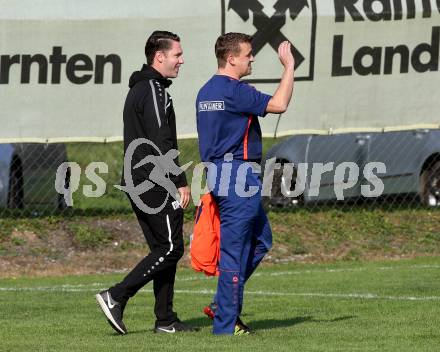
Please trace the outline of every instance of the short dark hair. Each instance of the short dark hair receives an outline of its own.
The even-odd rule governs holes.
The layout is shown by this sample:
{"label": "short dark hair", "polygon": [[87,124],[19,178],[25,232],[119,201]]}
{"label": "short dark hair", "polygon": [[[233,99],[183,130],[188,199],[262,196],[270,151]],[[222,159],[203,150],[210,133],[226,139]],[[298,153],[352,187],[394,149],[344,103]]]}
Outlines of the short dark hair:
{"label": "short dark hair", "polygon": [[247,43],[252,44],[252,36],[242,33],[231,32],[222,35],[218,38],[215,44],[215,54],[218,62],[218,66],[222,68],[225,67],[227,58],[229,54],[238,55],[240,52],[240,43]]}
{"label": "short dark hair", "polygon": [[147,65],[152,65],[156,52],[161,51],[166,51],[170,49],[172,45],[172,41],[180,42],[180,37],[176,34],[166,31],[154,31],[147,40],[145,46],[145,54],[147,61]]}

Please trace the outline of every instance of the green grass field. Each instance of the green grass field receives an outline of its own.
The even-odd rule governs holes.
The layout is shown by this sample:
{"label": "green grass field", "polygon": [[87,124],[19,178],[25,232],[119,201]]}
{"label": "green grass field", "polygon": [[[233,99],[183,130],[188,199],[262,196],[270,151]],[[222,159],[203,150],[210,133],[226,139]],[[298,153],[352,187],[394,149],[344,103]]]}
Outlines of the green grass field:
{"label": "green grass field", "polygon": [[[150,284],[128,304],[124,320],[130,332],[125,336],[116,335],[108,325],[94,300],[94,294],[120,280],[123,274],[37,278],[0,279],[0,351],[164,351],[340,351],[440,351],[440,215],[438,211],[404,203],[393,205],[375,205],[317,206],[284,210],[272,210],[268,213],[274,233],[274,247],[270,254],[273,262],[306,260],[322,264],[305,264],[263,265],[247,285],[243,318],[255,331],[255,335],[239,337],[217,337],[211,335],[211,323],[200,311],[210,300],[217,282],[196,274],[188,269],[179,269],[176,285],[175,308],[183,320],[201,328],[201,332],[178,335],[156,335],[151,330],[154,325],[152,288]],[[102,176],[108,185],[105,197],[96,199],[84,197],[80,191],[74,194],[75,209],[64,214],[52,213],[49,208],[40,219],[30,210],[23,213],[4,212],[0,221],[0,255],[4,258],[27,258],[29,264],[34,256],[62,264],[75,249],[92,248],[94,261],[110,242],[119,240],[117,223],[133,216],[125,195],[111,186],[119,182],[122,159],[122,143],[114,143],[106,145],[69,144],[69,160],[79,162],[83,171],[90,161],[107,161],[110,173]],[[181,164],[199,159],[195,140],[179,141],[182,152]],[[428,255],[437,257],[374,262],[378,258],[422,257]],[[193,205],[185,214],[186,223],[192,223],[194,209]],[[6,260],[0,263],[4,276],[8,276]],[[265,150],[277,140],[267,139],[263,142]],[[56,238],[62,239],[65,248],[61,249]],[[82,175],[81,186],[89,183]],[[191,180],[192,169],[186,174]]]}
{"label": "green grass field", "polygon": [[182,319],[202,329],[198,332],[175,335],[157,335],[151,331],[154,321],[152,309],[153,302],[150,284],[133,299],[126,308],[125,320],[129,333],[125,336],[116,335],[108,325],[94,300],[95,293],[120,279],[123,274],[68,277],[0,279],[1,324],[0,335],[0,351],[163,351],[297,351],[437,351],[440,344],[440,258],[422,258],[424,259],[363,263],[309,264],[267,265],[259,269],[247,285],[243,318],[255,331],[255,335],[238,337],[220,337],[211,335],[211,322],[201,314],[201,308],[210,301],[216,283],[215,279],[207,279],[187,269],[179,270],[176,284],[175,307]]}

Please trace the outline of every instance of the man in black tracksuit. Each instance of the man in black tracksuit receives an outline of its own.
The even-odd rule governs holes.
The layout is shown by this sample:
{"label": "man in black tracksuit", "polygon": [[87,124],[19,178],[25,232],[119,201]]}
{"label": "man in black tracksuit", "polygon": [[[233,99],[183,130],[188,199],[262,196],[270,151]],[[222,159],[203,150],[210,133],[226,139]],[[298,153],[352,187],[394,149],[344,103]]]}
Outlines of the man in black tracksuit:
{"label": "man in black tracksuit", "polygon": [[[179,320],[173,309],[174,282],[177,262],[182,257],[184,250],[182,230],[183,222],[183,210],[189,203],[189,190],[184,172],[180,169],[177,154],[176,121],[171,97],[166,90],[171,84],[170,78],[177,77],[179,68],[183,61],[183,54],[178,36],[170,32],[156,31],[148,38],[145,48],[147,64],[132,74],[129,83],[130,88],[124,105],[124,167],[122,181],[123,189],[128,193],[132,207],[136,215],[150,249],[150,253],[138,263],[136,267],[118,284],[97,294],[96,298],[110,325],[120,334],[125,334],[127,330],[122,320],[125,306],[128,300],[152,279],[155,298],[155,308],[156,321],[154,331],[170,333],[195,330]],[[141,184],[142,192],[134,192],[133,188]],[[165,162],[162,156],[167,156]]]}

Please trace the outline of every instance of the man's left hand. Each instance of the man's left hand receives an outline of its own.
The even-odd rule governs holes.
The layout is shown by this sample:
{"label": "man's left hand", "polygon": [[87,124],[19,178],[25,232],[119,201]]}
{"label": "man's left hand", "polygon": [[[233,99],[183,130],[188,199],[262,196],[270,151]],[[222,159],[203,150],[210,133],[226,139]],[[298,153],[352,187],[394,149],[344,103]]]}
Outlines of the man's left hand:
{"label": "man's left hand", "polygon": [[180,196],[180,204],[183,209],[184,209],[188,206],[190,199],[190,188],[187,186],[183,187],[178,188],[178,192]]}

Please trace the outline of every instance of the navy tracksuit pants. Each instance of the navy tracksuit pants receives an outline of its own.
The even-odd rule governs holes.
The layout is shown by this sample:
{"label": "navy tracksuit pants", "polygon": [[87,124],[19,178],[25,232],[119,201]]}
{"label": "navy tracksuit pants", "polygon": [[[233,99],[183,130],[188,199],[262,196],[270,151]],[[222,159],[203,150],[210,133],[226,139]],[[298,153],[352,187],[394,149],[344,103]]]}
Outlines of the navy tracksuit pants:
{"label": "navy tracksuit pants", "polygon": [[242,313],[244,285],[272,245],[272,234],[269,222],[261,204],[261,183],[259,174],[252,173],[252,169],[247,162],[239,160],[233,160],[229,162],[215,163],[216,168],[208,169],[208,185],[219,207],[221,229],[219,274],[216,298],[217,308],[213,329],[213,334],[233,334],[237,317]]}

